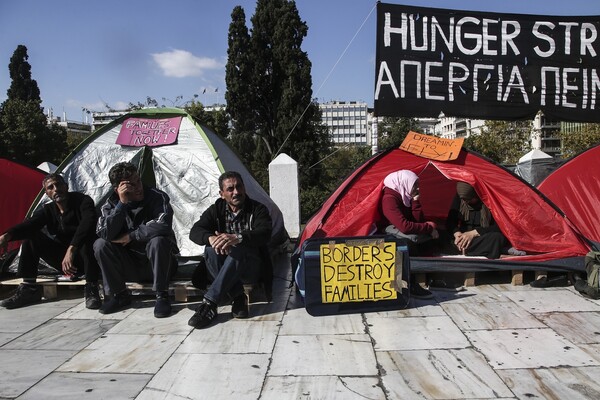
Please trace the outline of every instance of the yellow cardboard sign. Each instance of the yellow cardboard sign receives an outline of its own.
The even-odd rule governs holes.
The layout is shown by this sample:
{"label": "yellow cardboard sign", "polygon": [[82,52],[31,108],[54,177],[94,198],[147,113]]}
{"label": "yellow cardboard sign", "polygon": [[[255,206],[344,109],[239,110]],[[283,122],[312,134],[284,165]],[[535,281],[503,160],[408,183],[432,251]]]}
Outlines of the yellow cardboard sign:
{"label": "yellow cardboard sign", "polygon": [[453,160],[457,158],[464,142],[464,138],[452,139],[446,139],[434,136],[426,135],[411,131],[410,130],[406,137],[400,146],[400,149],[425,158],[442,161]]}
{"label": "yellow cardboard sign", "polygon": [[323,303],[337,303],[388,300],[397,299],[397,293],[394,288],[396,259],[396,243],[392,242],[368,243],[355,243],[341,243],[321,244],[320,249],[321,289]]}

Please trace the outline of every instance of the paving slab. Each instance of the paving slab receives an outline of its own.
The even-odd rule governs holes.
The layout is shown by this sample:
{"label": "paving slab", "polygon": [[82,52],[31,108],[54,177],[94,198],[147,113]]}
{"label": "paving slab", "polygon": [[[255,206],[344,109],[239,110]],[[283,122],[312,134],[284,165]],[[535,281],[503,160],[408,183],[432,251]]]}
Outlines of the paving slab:
{"label": "paving slab", "polygon": [[512,302],[493,302],[471,303],[449,303],[442,304],[442,307],[445,311],[461,330],[525,328],[542,328],[546,326],[530,313],[518,305]]}
{"label": "paving slab", "polygon": [[463,291],[458,292],[436,291],[432,291],[435,298],[440,304],[445,304],[449,302],[454,303],[470,303],[489,302],[510,301],[510,299],[504,295],[504,293],[498,290],[492,285],[481,285],[479,286],[469,286]]}
{"label": "paving slab", "polygon": [[270,376],[266,379],[260,399],[265,400],[298,399],[329,399],[352,400],[379,399],[386,399],[385,395],[378,378],[372,377],[322,376],[290,376],[274,377]]}
{"label": "paving slab", "polygon": [[194,314],[192,310],[175,306],[173,307],[174,311],[169,317],[163,318],[155,318],[153,312],[153,306],[145,308],[135,309],[126,318],[122,320],[113,327],[110,332],[112,334],[138,334],[161,335],[188,335],[193,328],[187,324],[190,317]]}
{"label": "paving slab", "polygon": [[0,306],[0,321],[3,321],[0,325],[0,332],[5,333],[24,333],[46,322],[76,305],[76,302],[68,301],[61,301],[45,302],[25,307],[10,310]]}
{"label": "paving slab", "polygon": [[382,317],[368,314],[366,319],[369,326],[369,330],[374,341],[374,347],[376,351],[389,350],[409,350],[455,348],[465,348],[471,346],[467,339],[454,322],[447,316],[419,317],[393,318]]}
{"label": "paving slab", "polygon": [[538,316],[544,323],[562,336],[574,343],[582,344],[585,343],[600,343],[600,312],[576,312],[574,313],[553,313],[543,314]]}
{"label": "paving slab", "polygon": [[111,320],[59,320],[55,319],[47,322],[36,329],[28,332],[17,338],[4,346],[3,349],[19,349],[26,350],[30,349],[47,350],[80,350],[86,347],[92,342],[104,334],[118,322]]}
{"label": "paving slab", "polygon": [[593,302],[573,291],[561,288],[550,288],[554,290],[535,290],[522,291],[507,291],[503,294],[527,310],[532,313],[567,312],[600,311],[600,305]]}
{"label": "paving slab", "polygon": [[109,314],[102,314],[97,310],[91,310],[86,308],[84,303],[79,303],[71,308],[63,312],[56,316],[56,318],[61,319],[100,319],[119,320],[123,320],[134,312],[136,308],[127,308],[118,312]]}
{"label": "paving slab", "polygon": [[139,335],[117,334],[107,334],[93,342],[57,370],[63,372],[96,372],[150,374],[156,373],[180,344],[184,337],[180,335]]}
{"label": "paving slab", "polygon": [[284,335],[278,337],[273,354],[273,359],[269,371],[270,376],[294,375],[299,376],[307,375],[376,376],[378,372],[370,337],[365,334],[348,334],[344,335]]}
{"label": "paving slab", "polygon": [[388,398],[403,399],[425,398],[430,399],[481,399],[503,397],[512,397],[512,393],[506,385],[488,364],[482,355],[473,349],[459,349],[455,350],[384,351],[376,353],[382,369],[382,381],[389,394]]}
{"label": "paving slab", "polygon": [[233,353],[266,353],[270,354],[273,350],[280,327],[279,321],[272,321],[232,320],[215,325],[206,329],[196,329],[186,338],[176,351],[176,353],[220,353],[224,354]]}
{"label": "paving slab", "polygon": [[466,331],[465,333],[475,348],[482,352],[494,369],[538,368],[547,367],[545,368],[571,366],[575,367],[588,366],[596,366],[600,364],[572,342],[560,336],[551,329],[510,329],[506,330],[476,331]]}
{"label": "paving slab", "polygon": [[312,317],[305,309],[294,309],[286,311],[280,333],[282,335],[305,335],[328,334],[361,334],[365,333],[365,326],[363,322],[362,314],[354,314]]}
{"label": "paving slab", "polygon": [[265,354],[174,354],[154,377],[140,394],[136,400],[149,400],[173,398],[190,399],[219,399],[254,400],[259,398],[264,379],[269,365],[269,355]]}
{"label": "paving slab", "polygon": [[19,400],[33,400],[46,399],[50,397],[65,400],[76,400],[135,399],[153,376],[149,374],[140,374],[74,373],[54,372],[49,375],[22,395],[19,396]]}
{"label": "paving slab", "polygon": [[394,318],[413,317],[445,316],[446,314],[440,305],[436,302],[430,303],[422,303],[417,306],[410,304],[409,307],[397,310],[383,311],[378,312],[374,313],[370,313],[367,315],[376,315],[380,317]]}
{"label": "paving slab", "polygon": [[18,396],[49,374],[75,354],[75,351],[39,350],[8,350],[0,349],[0,386],[0,398],[13,398]]}
{"label": "paving slab", "polygon": [[497,371],[500,376],[519,399],[553,399],[586,400],[600,399],[600,382],[597,377],[600,377],[600,368],[596,367],[583,367],[579,368],[524,369],[506,369]]}

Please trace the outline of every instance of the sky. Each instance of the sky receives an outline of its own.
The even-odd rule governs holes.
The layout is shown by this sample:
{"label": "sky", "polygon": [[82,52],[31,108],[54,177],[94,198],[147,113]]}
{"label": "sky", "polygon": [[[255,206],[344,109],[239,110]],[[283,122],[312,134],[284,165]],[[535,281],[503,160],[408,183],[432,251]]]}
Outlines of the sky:
{"label": "sky", "polygon": [[[53,115],[75,121],[84,121],[86,117],[84,110],[107,111],[107,105],[114,109],[124,109],[130,103],[145,102],[148,96],[167,106],[181,105],[198,95],[197,99],[206,105],[224,103],[227,36],[233,8],[238,5],[244,8],[249,29],[256,0],[98,0],[0,0],[0,102],[4,101],[11,82],[8,69],[11,56],[19,44],[27,46],[33,79],[37,81],[45,110],[52,109]],[[313,95],[320,102],[333,101],[363,101],[372,107],[374,95],[376,28],[376,0],[295,0],[300,17],[308,26],[308,34],[302,45],[312,63]],[[600,1],[596,0],[414,0],[390,1],[386,3],[426,7],[476,11],[542,15],[562,15],[569,16],[600,15]]]}

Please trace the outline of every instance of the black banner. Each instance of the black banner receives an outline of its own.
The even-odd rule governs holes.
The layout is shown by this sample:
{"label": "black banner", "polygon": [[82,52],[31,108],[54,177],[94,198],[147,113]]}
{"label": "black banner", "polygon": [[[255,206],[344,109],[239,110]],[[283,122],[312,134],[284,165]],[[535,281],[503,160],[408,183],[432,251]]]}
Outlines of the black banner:
{"label": "black banner", "polygon": [[377,47],[375,79],[375,113],[379,116],[437,117],[443,112],[445,116],[507,120],[531,118],[541,109],[550,119],[570,121],[600,122],[600,16],[566,17],[488,13],[416,7],[379,3],[377,7]]}

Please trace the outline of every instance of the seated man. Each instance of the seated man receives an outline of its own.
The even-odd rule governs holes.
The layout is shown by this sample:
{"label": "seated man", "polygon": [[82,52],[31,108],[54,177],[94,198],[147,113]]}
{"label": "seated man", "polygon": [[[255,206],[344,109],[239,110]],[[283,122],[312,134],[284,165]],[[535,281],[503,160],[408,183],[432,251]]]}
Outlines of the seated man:
{"label": "seated man", "polygon": [[114,165],[108,173],[114,192],[102,207],[97,226],[98,239],[94,244],[94,253],[103,273],[104,291],[108,298],[100,310],[102,314],[110,314],[122,309],[131,303],[130,295],[126,287],[126,282],[153,281],[153,288],[157,298],[154,310],[155,317],[160,318],[169,316],[171,312],[171,305],[168,295],[169,278],[175,273],[177,266],[174,255],[178,253],[175,236],[172,227],[173,211],[170,205],[169,197],[163,192],[157,189],[144,187],[135,166],[127,161]]}
{"label": "seated man", "polygon": [[[77,192],[69,192],[67,183],[61,175],[52,173],[45,176],[42,183],[46,194],[51,201],[40,208],[27,220],[10,228],[0,236],[0,250],[6,248],[7,242],[15,240],[23,240],[18,267],[18,276],[24,279],[14,295],[0,303],[5,308],[12,309],[36,303],[42,299],[42,289],[36,282],[39,259],[43,259],[51,266],[71,277],[80,277],[84,274],[87,281],[85,288],[85,306],[90,309],[98,309],[101,304],[98,287],[99,269],[93,254],[92,247],[96,236],[94,230],[97,216],[93,200],[87,195]],[[48,231],[50,237],[42,231],[43,227]]]}
{"label": "seated man", "polygon": [[[233,171],[222,174],[219,178],[220,198],[206,210],[192,228],[190,234],[190,239],[197,244],[206,246],[204,255],[209,273],[214,280],[188,324],[196,328],[202,328],[209,325],[217,316],[217,308],[220,302],[226,299],[232,301],[232,314],[234,318],[245,318],[249,316],[248,302],[242,283],[255,283],[262,279],[266,286],[272,284],[272,268],[267,246],[271,236],[272,224],[268,209],[260,202],[250,199],[246,194],[244,183],[239,173]],[[269,291],[270,287],[264,289]]]}

